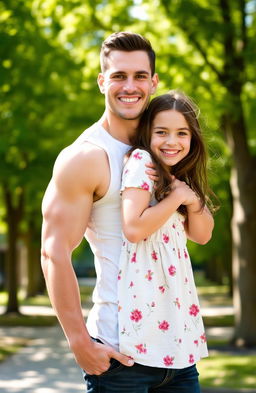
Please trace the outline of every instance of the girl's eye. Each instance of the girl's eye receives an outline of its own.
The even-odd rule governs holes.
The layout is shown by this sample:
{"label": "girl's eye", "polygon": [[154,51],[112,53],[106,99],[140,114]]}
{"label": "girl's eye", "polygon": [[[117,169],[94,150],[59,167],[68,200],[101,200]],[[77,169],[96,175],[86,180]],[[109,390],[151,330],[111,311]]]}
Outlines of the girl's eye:
{"label": "girl's eye", "polygon": [[180,131],[179,134],[181,136],[188,136],[188,132],[184,131]]}
{"label": "girl's eye", "polygon": [[154,132],[158,135],[164,135],[162,136],[166,135],[166,131],[160,130]]}

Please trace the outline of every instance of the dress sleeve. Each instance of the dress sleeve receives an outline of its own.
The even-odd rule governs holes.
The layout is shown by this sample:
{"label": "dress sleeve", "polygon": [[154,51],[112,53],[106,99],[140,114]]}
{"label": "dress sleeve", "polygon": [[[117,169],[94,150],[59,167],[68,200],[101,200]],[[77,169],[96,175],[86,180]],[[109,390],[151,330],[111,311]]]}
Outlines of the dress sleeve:
{"label": "dress sleeve", "polygon": [[139,149],[135,149],[132,153],[125,165],[123,170],[121,188],[121,193],[126,188],[137,188],[149,191],[152,195],[154,188],[154,181],[150,179],[148,175],[144,172],[147,170],[146,163],[152,162],[151,156],[147,151]]}

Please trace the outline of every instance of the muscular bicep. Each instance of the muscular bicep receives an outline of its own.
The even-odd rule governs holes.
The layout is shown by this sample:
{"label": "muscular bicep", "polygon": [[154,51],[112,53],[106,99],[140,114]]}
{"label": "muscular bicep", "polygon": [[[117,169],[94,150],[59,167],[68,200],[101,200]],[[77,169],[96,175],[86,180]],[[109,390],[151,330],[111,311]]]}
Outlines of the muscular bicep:
{"label": "muscular bicep", "polygon": [[63,153],[57,161],[55,165],[52,179],[46,191],[43,201],[42,207],[43,217],[42,240],[42,253],[50,259],[59,259],[65,257],[69,257],[73,250],[78,246],[82,239],[88,223],[92,207],[94,193],[97,186],[101,181],[100,175],[94,160],[94,155],[89,152],[79,154],[68,151]]}
{"label": "muscular bicep", "polygon": [[70,254],[79,244],[82,239],[87,226],[88,221],[92,205],[92,196],[90,193],[82,192],[70,196],[69,194],[65,195],[53,182],[51,182],[46,192],[43,203],[43,216],[42,239],[43,247],[47,253],[57,252]]}

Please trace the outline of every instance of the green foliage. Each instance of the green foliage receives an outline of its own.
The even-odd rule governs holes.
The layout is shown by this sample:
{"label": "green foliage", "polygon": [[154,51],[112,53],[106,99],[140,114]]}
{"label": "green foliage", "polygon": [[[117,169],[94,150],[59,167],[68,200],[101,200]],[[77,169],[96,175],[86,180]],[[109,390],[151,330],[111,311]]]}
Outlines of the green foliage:
{"label": "green foliage", "polygon": [[255,388],[256,382],[255,370],[256,364],[256,356],[248,354],[241,353],[241,355],[232,353],[231,354],[227,353],[227,354],[220,353],[218,354],[213,354],[208,358],[201,360],[197,365],[200,376],[200,381],[203,387],[227,388],[234,389]]}
{"label": "green foliage", "polygon": [[[239,74],[239,81],[244,81],[243,101],[248,129],[248,140],[252,152],[256,153],[255,98],[255,49],[256,44],[255,27],[255,1],[245,1],[245,11],[241,10],[239,2],[229,2],[234,29],[230,32],[230,25],[222,22],[225,16],[220,10],[219,3],[204,0],[174,1],[164,0],[142,1],[122,0],[117,2],[101,0],[27,0],[20,2],[10,0],[0,2],[0,139],[0,184],[6,184],[12,191],[14,202],[21,190],[25,191],[25,214],[21,229],[24,234],[30,226],[31,221],[36,222],[38,240],[41,221],[40,204],[46,186],[50,178],[53,164],[58,152],[70,143],[88,126],[99,118],[104,108],[104,99],[98,91],[96,80],[99,69],[99,51],[102,40],[113,31],[126,30],[138,32],[150,39],[157,54],[157,69],[160,79],[158,95],[172,88],[182,89],[196,101],[201,109],[201,117],[210,154],[210,184],[220,200],[220,209],[215,216],[215,229],[212,241],[204,247],[193,244],[189,244],[192,261],[198,265],[219,259],[225,264],[230,257],[230,241],[231,197],[229,181],[232,158],[224,140],[222,117],[230,102],[226,99],[227,87],[223,76],[229,77],[234,70],[224,68],[224,53],[225,37],[232,33],[235,38],[235,49],[239,63],[242,51],[242,42],[246,37],[246,49],[243,53],[243,60],[246,65],[246,75]],[[247,24],[240,24],[243,17]],[[1,213],[6,211],[2,206]]]}

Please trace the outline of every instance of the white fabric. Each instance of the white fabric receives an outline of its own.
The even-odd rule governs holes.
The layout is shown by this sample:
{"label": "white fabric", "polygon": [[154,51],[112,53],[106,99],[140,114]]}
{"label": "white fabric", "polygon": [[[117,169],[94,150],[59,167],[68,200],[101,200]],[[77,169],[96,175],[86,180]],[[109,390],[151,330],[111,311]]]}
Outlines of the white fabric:
{"label": "white fabric", "polygon": [[[120,262],[118,279],[119,340],[120,352],[130,356],[138,363],[149,366],[181,369],[190,366],[197,362],[200,358],[208,355],[204,328],[199,309],[199,304],[194,281],[192,268],[186,245],[186,236],[184,228],[184,217],[176,211],[160,229],[144,240],[137,243],[130,243],[124,236]],[[143,150],[135,149],[124,168],[121,191],[128,187],[134,187],[148,190],[152,196],[150,204],[154,206],[153,183],[145,172],[145,164],[151,160],[150,154]]]}
{"label": "white fabric", "polygon": [[[111,177],[109,188],[104,197],[94,203],[91,215],[85,237],[87,239],[94,254],[95,267],[97,275],[96,285],[93,294],[93,299],[94,305],[89,314],[87,321],[87,327],[90,335],[117,349],[118,349],[117,291],[117,285],[118,265],[122,243],[121,226],[120,186],[124,155],[129,150],[129,146],[113,138],[99,123],[95,123],[89,129],[85,130],[75,142],[75,144],[89,142],[103,149],[107,153],[110,167]],[[84,168],[84,170],[90,170],[90,168]]]}

